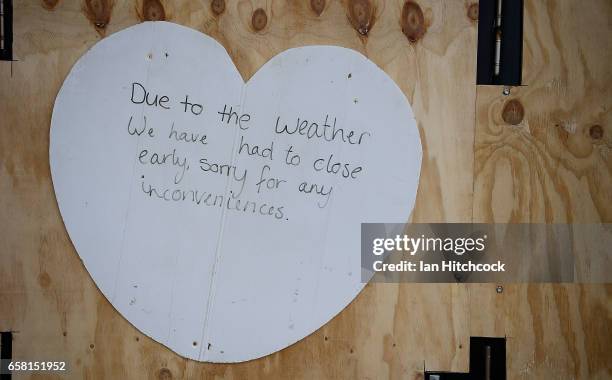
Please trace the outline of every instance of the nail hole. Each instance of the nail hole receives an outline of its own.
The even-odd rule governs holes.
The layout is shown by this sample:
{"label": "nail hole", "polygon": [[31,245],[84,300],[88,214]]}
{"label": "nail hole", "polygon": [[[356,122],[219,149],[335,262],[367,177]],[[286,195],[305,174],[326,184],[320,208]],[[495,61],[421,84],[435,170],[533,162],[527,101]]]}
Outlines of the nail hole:
{"label": "nail hole", "polygon": [[363,36],[367,36],[373,25],[373,18],[374,10],[372,5],[369,0],[350,0],[348,5],[349,15],[348,13],[349,20],[354,28],[358,31],[359,34]]}

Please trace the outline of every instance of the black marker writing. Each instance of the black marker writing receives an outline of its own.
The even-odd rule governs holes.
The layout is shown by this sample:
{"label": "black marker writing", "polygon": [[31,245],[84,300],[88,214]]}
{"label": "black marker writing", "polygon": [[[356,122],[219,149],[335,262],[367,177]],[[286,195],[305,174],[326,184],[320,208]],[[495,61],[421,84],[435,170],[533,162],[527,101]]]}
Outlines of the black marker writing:
{"label": "black marker writing", "polygon": [[144,103],[149,106],[158,106],[165,109],[171,109],[167,104],[169,100],[168,96],[162,95],[164,96],[155,95],[152,99],[151,96],[152,96],[146,89],[143,85],[137,82],[132,82],[131,98],[131,102],[135,104],[142,104]]}

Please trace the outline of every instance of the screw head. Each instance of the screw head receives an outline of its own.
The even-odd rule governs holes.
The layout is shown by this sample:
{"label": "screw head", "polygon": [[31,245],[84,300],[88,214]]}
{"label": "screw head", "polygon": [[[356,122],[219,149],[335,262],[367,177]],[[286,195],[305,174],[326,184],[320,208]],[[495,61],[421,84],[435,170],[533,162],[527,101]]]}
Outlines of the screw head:
{"label": "screw head", "polygon": [[499,285],[496,288],[496,292],[499,293],[503,293],[503,286]]}
{"label": "screw head", "polygon": [[504,87],[503,92],[502,92],[504,96],[509,96],[510,94],[510,88],[508,87]]}

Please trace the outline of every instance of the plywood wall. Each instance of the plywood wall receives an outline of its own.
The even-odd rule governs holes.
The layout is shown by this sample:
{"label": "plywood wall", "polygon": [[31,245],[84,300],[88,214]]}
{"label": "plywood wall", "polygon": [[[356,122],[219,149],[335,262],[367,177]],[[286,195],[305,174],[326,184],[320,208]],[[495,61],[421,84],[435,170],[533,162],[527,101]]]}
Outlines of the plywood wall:
{"label": "plywood wall", "polygon": [[508,373],[510,379],[612,379],[612,285],[506,285],[500,294],[495,285],[415,284],[370,284],[345,311],[312,335],[283,351],[258,360],[234,365],[203,364],[183,359],[141,334],[115,311],[91,281],[67,237],[54,197],[48,162],[49,129],[53,100],[73,63],[92,45],[105,36],[146,19],[164,19],[198,29],[224,44],[245,80],[274,55],[290,47],[314,44],[340,45],[360,51],[384,69],[397,82],[413,106],[424,147],[421,181],[413,220],[420,222],[612,222],[612,3],[608,0],[525,0],[524,83],[505,97],[498,87],[475,87],[477,4],[467,0],[418,0],[406,8],[402,0],[197,0],[15,0],[15,62],[1,62],[0,66],[0,331],[14,330],[14,358],[33,360],[47,359],[66,360],[70,369],[66,377],[98,379],[179,378],[230,379],[306,379],[329,378],[356,379],[422,379],[422,369],[468,371],[469,335],[508,336]]}

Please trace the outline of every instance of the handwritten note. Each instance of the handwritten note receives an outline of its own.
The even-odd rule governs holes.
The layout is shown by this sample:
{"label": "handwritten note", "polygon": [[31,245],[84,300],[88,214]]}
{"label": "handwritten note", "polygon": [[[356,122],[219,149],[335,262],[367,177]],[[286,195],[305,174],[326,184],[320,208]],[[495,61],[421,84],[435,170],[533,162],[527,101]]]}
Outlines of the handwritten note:
{"label": "handwritten note", "polygon": [[[189,94],[180,101],[173,101],[169,96],[152,93],[142,83],[132,82],[131,87],[130,103],[139,107],[131,107],[132,113],[126,116],[126,133],[135,138],[143,137],[145,146],[153,139],[164,140],[167,148],[160,150],[140,146],[137,153],[137,164],[142,167],[142,172],[157,168],[172,174],[166,181],[149,181],[141,175],[141,192],[153,199],[170,202],[187,202],[195,206],[220,207],[233,212],[246,213],[283,220],[289,220],[289,212],[284,204],[268,204],[261,201],[268,193],[296,191],[304,196],[304,202],[316,203],[319,208],[326,208],[333,193],[335,180],[343,180],[348,184],[356,182],[364,170],[363,164],[339,157],[337,144],[349,144],[357,151],[373,134],[367,130],[356,131],[338,126],[336,117],[327,114],[313,122],[298,116],[285,122],[279,114],[274,120],[261,120],[259,127],[273,129],[275,135],[295,136],[282,147],[279,143],[280,137],[261,144],[250,142],[246,136],[246,131],[259,120],[257,115],[236,112],[231,105],[224,104],[222,110],[212,110],[217,116],[216,124],[208,126],[199,124],[197,119],[204,111],[204,105],[189,100]],[[236,154],[245,158],[247,162],[239,166],[234,161],[226,162],[208,154],[206,146],[216,142],[207,135],[216,128],[233,128],[239,136]],[[226,178],[229,183],[229,193],[219,194],[202,189],[182,186],[186,175],[216,176]],[[194,119],[182,126],[173,121],[168,125],[159,124],[150,116],[143,114],[141,119],[134,121],[134,113],[143,113],[140,106],[158,108],[172,112],[189,114]],[[284,177],[277,177],[273,168],[277,165],[286,165],[289,169],[303,165],[317,177],[317,182],[312,182],[290,172]],[[315,157],[298,152],[295,145],[326,144],[329,152]],[[254,189],[253,199],[244,199],[246,185]],[[187,145],[196,145],[199,154],[194,155],[183,147]]]}
{"label": "handwritten note", "polygon": [[284,348],[316,330],[344,308],[362,290],[360,259],[360,223],[365,222],[407,222],[414,204],[421,162],[421,148],[418,130],[406,98],[389,76],[363,55],[342,47],[314,46],[291,49],[276,55],[245,83],[224,48],[211,38],[175,24],[156,22],[136,25],[100,41],[76,63],[57,96],[51,124],[50,161],[54,186],[61,214],[72,242],[96,284],[116,309],[140,330],[185,357],[210,362],[234,362],[254,359]]}

